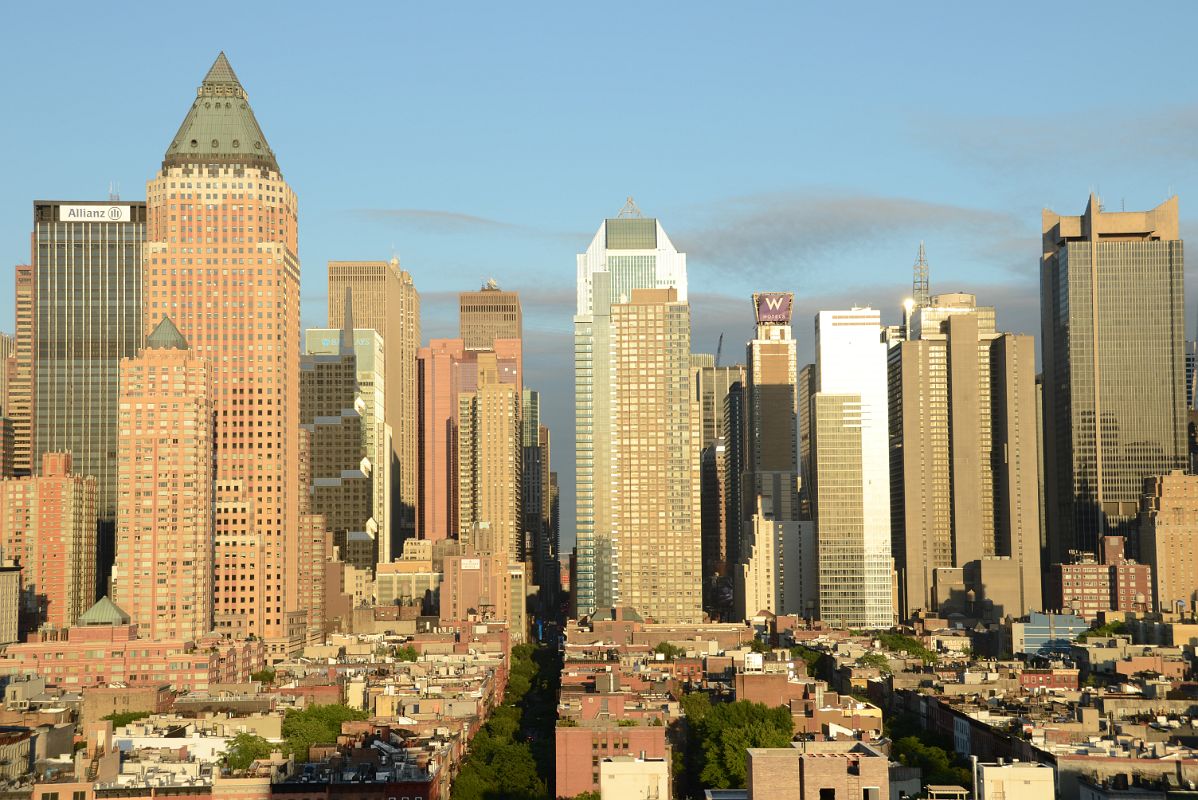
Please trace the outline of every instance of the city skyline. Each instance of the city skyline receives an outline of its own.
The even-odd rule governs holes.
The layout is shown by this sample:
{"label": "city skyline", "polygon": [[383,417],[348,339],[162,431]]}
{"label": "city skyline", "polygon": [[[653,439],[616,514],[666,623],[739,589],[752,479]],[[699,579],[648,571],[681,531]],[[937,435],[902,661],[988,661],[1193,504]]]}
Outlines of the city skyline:
{"label": "city skyline", "polygon": [[[545,420],[554,431],[571,429],[571,256],[587,243],[595,220],[614,214],[628,194],[667,226],[679,249],[691,255],[694,350],[713,353],[721,331],[736,350],[753,335],[748,296],[755,290],[793,290],[799,364],[811,362],[815,309],[871,305],[896,322],[919,239],[927,239],[933,290],[973,292],[1001,309],[1006,330],[1039,335],[1037,265],[1040,208],[1076,215],[1088,190],[1100,190],[1109,208],[1150,208],[1175,192],[1182,197],[1182,237],[1194,231],[1198,216],[1186,210],[1198,176],[1198,159],[1183,135],[1198,100],[1190,89],[1148,78],[1185,67],[1184,18],[1197,12],[1183,6],[1156,46],[1126,42],[1122,63],[1105,78],[1109,92],[1136,98],[1113,126],[1095,99],[1060,91],[1044,74],[1065,74],[1081,62],[1082,42],[1102,26],[1101,15],[1080,18],[1063,9],[1038,9],[1041,23],[1026,31],[1017,14],[984,21],[992,35],[971,42],[937,33],[977,23],[978,9],[881,9],[850,59],[812,31],[852,24],[847,12],[834,9],[743,10],[732,18],[709,6],[650,8],[642,30],[616,29],[611,21],[589,22],[581,35],[577,10],[545,10],[535,31],[497,10],[483,9],[446,52],[453,11],[410,8],[391,13],[375,31],[315,15],[287,23],[296,46],[284,54],[265,52],[253,32],[267,10],[247,8],[244,30],[223,32],[222,41],[166,42],[151,32],[178,12],[135,13],[120,30],[85,8],[39,53],[23,40],[0,56],[9,75],[37,62],[46,82],[68,84],[89,64],[111,64],[121,45],[158,65],[138,74],[140,96],[168,104],[223,48],[255,91],[255,108],[301,201],[301,327],[324,327],[324,264],[331,259],[388,259],[395,250],[422,290],[424,339],[456,335],[457,294],[491,278],[522,295],[529,335],[528,382],[543,391]],[[12,286],[12,265],[26,262],[30,199],[49,197],[103,199],[114,181],[125,199],[136,200],[177,120],[145,102],[135,109],[83,91],[72,102],[96,134],[81,137],[74,125],[11,126],[0,132],[0,147],[35,156],[15,165],[0,205],[1,285]],[[615,119],[576,125],[586,104],[618,98],[649,115],[631,137]],[[559,435],[553,453],[562,470],[564,535],[571,542],[573,442]],[[35,107],[44,83],[12,80],[0,88],[6,107]],[[343,135],[335,124],[368,103],[378,121]],[[577,36],[606,42],[604,59],[577,59]],[[717,44],[729,54],[708,64],[685,57],[692,47]],[[487,58],[478,30],[505,41],[508,57]],[[338,171],[326,168],[333,136],[352,137],[354,147],[337,150]],[[943,69],[953,59],[993,63],[993,71]],[[331,59],[307,57],[316,46],[359,37],[358,46],[331,44]],[[744,230],[758,238],[745,261],[735,254]],[[661,49],[654,32],[668,21],[678,40]],[[665,120],[651,103],[667,95],[678,116]],[[0,306],[0,331],[13,331],[12,307]],[[1077,44],[1060,45],[1054,31],[1074,30]],[[33,9],[11,10],[18,28]],[[613,79],[626,73],[646,76],[642,82]],[[873,102],[858,108],[866,84]],[[961,248],[964,228],[977,243]]]}

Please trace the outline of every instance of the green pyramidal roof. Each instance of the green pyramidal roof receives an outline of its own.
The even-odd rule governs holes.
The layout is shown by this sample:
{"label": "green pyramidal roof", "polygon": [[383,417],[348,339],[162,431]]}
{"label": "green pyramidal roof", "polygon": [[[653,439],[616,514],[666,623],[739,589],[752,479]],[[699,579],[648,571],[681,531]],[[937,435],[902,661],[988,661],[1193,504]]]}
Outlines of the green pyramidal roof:
{"label": "green pyramidal roof", "polygon": [[236,164],[268,168],[276,172],[280,171],[274,155],[249,105],[248,96],[222,50],[208,72],[197,92],[197,97],[170,145],[163,161],[163,167],[203,164]]}
{"label": "green pyramidal roof", "polygon": [[188,344],[185,338],[178,330],[169,317],[164,316],[151,334],[146,338],[146,348],[151,349],[175,349],[184,350],[188,349]]}
{"label": "green pyramidal roof", "polygon": [[103,626],[128,625],[131,619],[128,614],[118,607],[108,596],[104,596],[76,620],[75,626]]}

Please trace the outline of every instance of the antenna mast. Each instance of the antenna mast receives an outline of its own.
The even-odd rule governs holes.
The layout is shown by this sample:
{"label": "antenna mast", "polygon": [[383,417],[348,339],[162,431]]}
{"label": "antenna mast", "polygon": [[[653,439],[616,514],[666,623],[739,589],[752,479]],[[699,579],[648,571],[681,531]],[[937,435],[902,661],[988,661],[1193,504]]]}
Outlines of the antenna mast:
{"label": "antenna mast", "polygon": [[915,307],[927,307],[930,301],[929,278],[929,267],[926,257],[925,244],[921,240],[917,259],[913,266],[913,274],[912,297]]}

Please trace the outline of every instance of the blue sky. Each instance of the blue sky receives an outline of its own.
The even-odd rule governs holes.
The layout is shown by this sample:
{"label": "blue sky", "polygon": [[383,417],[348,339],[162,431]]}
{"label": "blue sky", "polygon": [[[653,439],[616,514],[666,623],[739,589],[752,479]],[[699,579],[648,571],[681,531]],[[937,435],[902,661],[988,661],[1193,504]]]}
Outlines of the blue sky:
{"label": "blue sky", "polygon": [[[794,290],[801,353],[809,354],[814,310],[871,303],[891,318],[909,289],[911,264],[920,239],[927,241],[933,291],[966,290],[997,306],[1001,327],[1038,334],[1037,271],[1041,208],[1080,214],[1090,191],[1100,191],[1107,208],[1145,209],[1179,193],[1185,232],[1198,230],[1188,198],[1198,195],[1198,96],[1191,57],[1198,6],[1160,3],[1129,19],[1126,3],[692,4],[348,4],[248,3],[199,9],[171,3],[7,7],[0,59],[0,150],[6,157],[0,192],[0,330],[12,330],[11,265],[27,261],[32,199],[103,198],[114,181],[125,198],[141,198],[203,75],[220,49],[227,51],[288,180],[299,194],[305,325],[323,325],[326,260],[399,256],[423,293],[425,337],[455,333],[455,293],[493,277],[525,298],[528,382],[544,389],[556,464],[567,490],[572,480],[571,322],[575,253],[584,249],[602,217],[616,214],[629,194],[689,255],[695,351],[710,351],[725,331],[725,360],[735,359],[752,330],[748,294],[761,288]],[[572,540],[572,496],[566,491],[562,538]]]}

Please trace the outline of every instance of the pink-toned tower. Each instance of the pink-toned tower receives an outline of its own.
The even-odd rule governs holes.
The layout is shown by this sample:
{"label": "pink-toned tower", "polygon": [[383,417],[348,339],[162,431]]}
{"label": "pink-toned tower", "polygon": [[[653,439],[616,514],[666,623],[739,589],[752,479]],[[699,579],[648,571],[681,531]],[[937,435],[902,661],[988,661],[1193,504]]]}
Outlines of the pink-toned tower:
{"label": "pink-toned tower", "polygon": [[[459,478],[457,426],[459,394],[475,392],[478,388],[478,354],[484,350],[467,350],[463,339],[433,339],[418,352],[420,432],[419,442],[420,476],[420,500],[417,531],[421,539],[439,540],[456,536],[460,526],[458,515],[459,501],[458,488]],[[522,342],[518,339],[494,339],[490,351],[495,354],[498,383],[514,385],[517,398],[522,394]]]}
{"label": "pink-toned tower", "polygon": [[17,559],[22,569],[22,615],[26,629],[49,625],[62,629],[69,626],[94,603],[96,596],[97,542],[97,479],[71,473],[72,460],[70,453],[44,453],[42,459],[41,475],[35,477],[13,478],[0,481],[0,550],[5,558]]}
{"label": "pink-toned tower", "polygon": [[129,614],[141,638],[196,640],[212,631],[213,487],[212,449],[213,415],[211,370],[208,361],[192,351],[169,317],[162,317],[139,356],[122,360],[120,370],[116,562],[113,573],[112,600]]}
{"label": "pink-toned tower", "polygon": [[214,619],[216,631],[236,637],[254,635],[267,641],[269,659],[280,659],[300,649],[308,616],[299,603],[299,271],[296,196],[287,183],[250,107],[247,95],[222,52],[204,79],[190,110],[168,148],[158,175],[147,184],[147,240],[143,248],[145,320],[156,321],[168,314],[196,355],[207,359],[212,369],[215,415],[216,498],[214,570]]}

